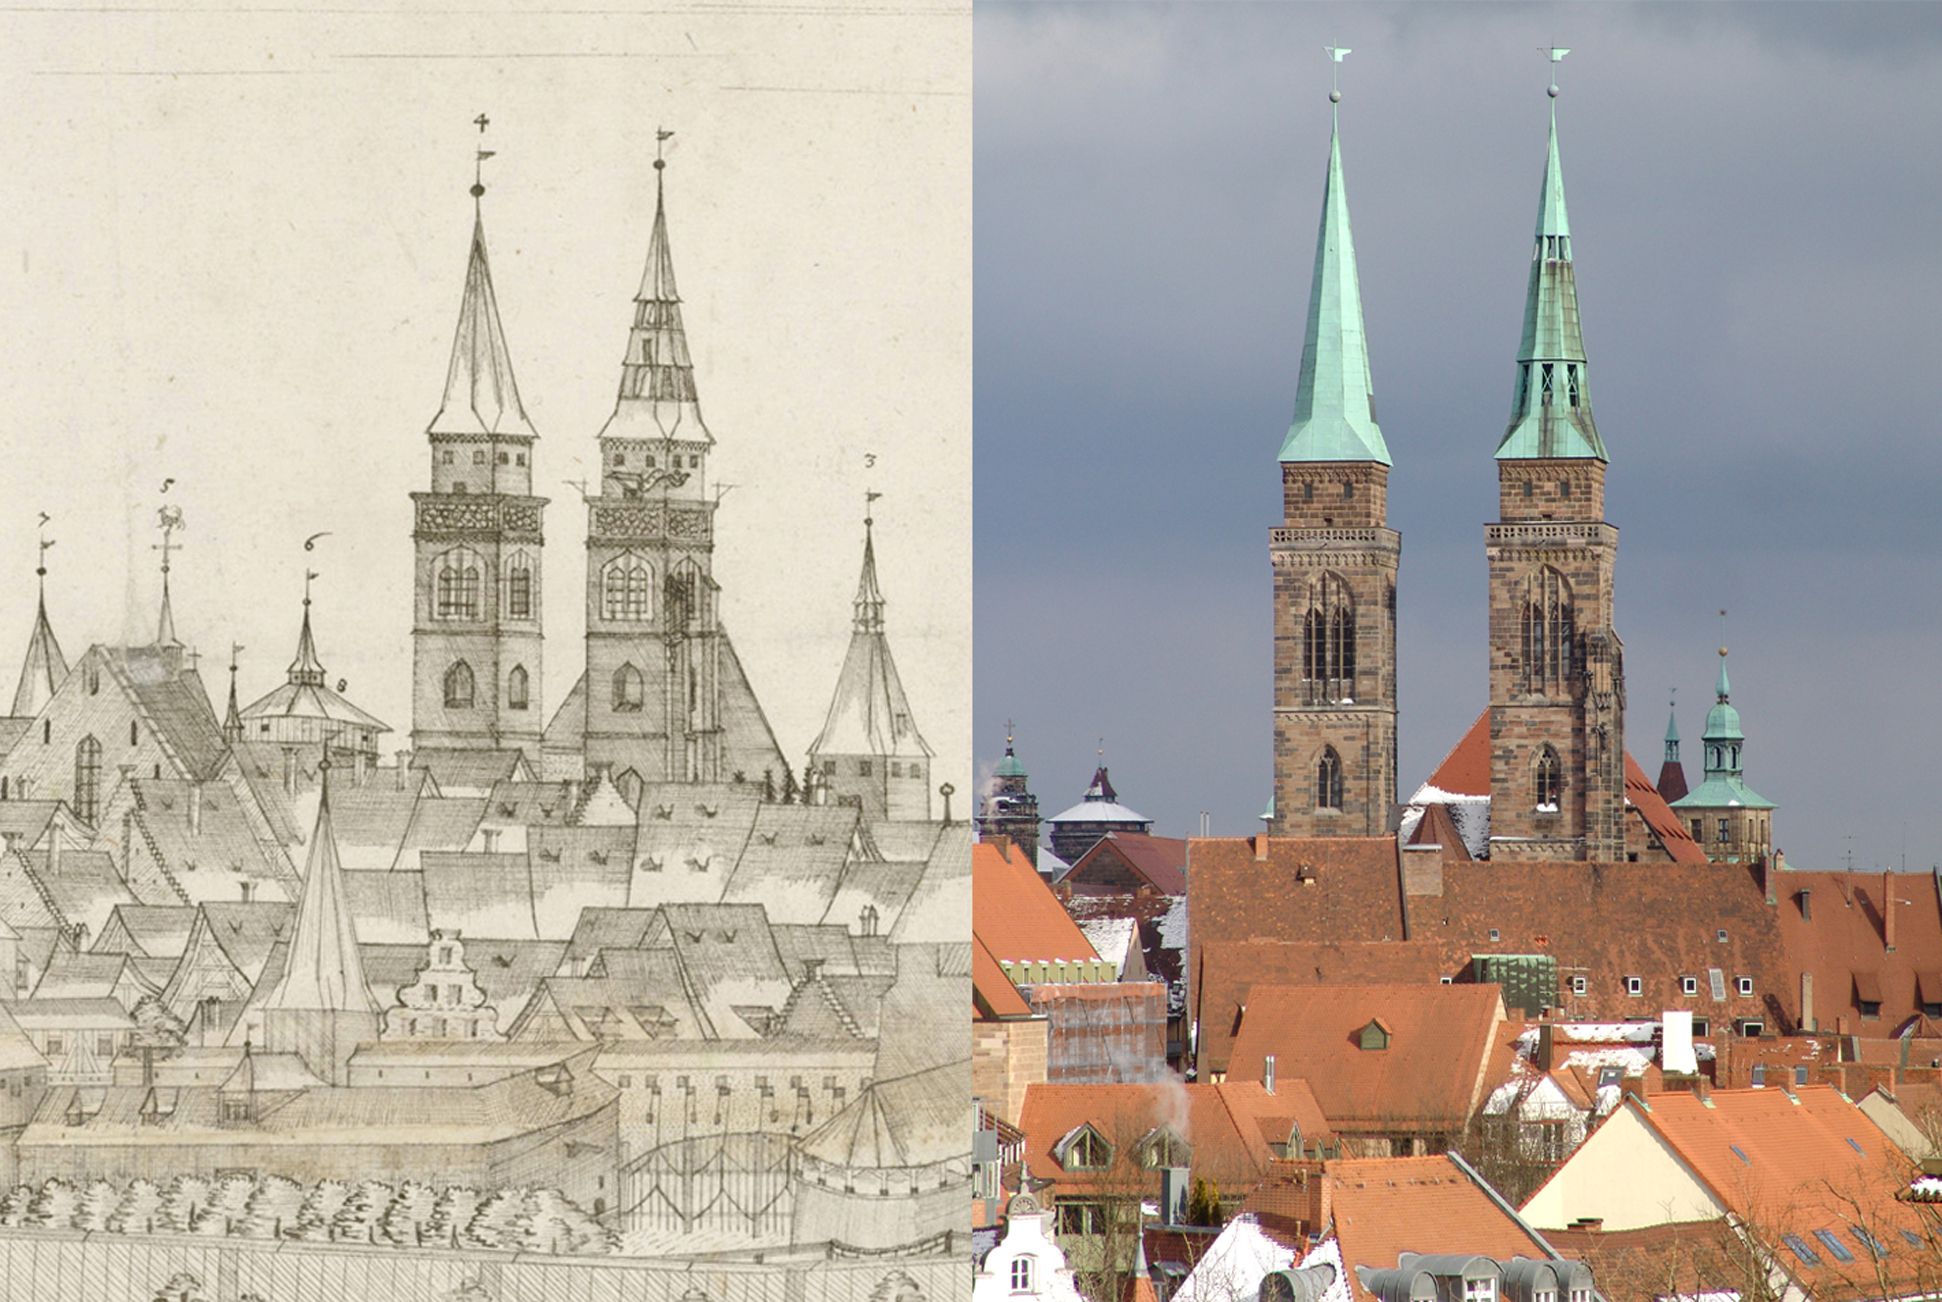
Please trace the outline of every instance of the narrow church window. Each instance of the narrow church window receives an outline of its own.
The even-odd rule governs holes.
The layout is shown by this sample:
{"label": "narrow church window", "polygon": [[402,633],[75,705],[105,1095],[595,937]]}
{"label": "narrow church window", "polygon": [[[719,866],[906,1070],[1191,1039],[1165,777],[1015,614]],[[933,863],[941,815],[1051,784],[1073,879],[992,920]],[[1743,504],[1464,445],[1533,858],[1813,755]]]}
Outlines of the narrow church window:
{"label": "narrow church window", "polygon": [[645,561],[631,553],[626,553],[611,561],[604,570],[602,581],[604,618],[614,621],[639,622],[650,618],[652,607],[652,577]]}
{"label": "narrow church window", "polygon": [[1305,482],[1303,485],[1303,498],[1304,502],[1312,502],[1314,497],[1314,486],[1312,482]]}
{"label": "narrow church window", "polygon": [[1578,380],[1578,368],[1576,364],[1568,364],[1567,369],[1567,393],[1569,405],[1574,408],[1580,407],[1580,394]]}
{"label": "narrow church window", "polygon": [[1559,494],[1562,499],[1569,499],[1572,495],[1572,490],[1570,481],[1564,480],[1559,482]]}
{"label": "narrow church window", "polygon": [[475,703],[475,681],[473,673],[468,664],[462,660],[453,664],[444,676],[443,685],[445,707],[452,709],[470,709]]}
{"label": "narrow church window", "polygon": [[43,739],[43,745],[51,743],[51,720],[44,720],[42,729]]}
{"label": "narrow church window", "polygon": [[441,555],[437,560],[434,599],[434,616],[441,620],[477,620],[480,616],[480,591],[483,562],[477,554],[465,548],[456,548]]}
{"label": "narrow church window", "polygon": [[1354,486],[1352,481],[1344,481],[1343,486],[1342,497],[1346,500],[1352,499]]}
{"label": "narrow church window", "polygon": [[522,467],[526,465],[526,454],[522,452],[517,454],[515,459],[517,465]]}
{"label": "narrow church window", "polygon": [[621,666],[615,673],[613,683],[613,707],[616,712],[639,712],[644,706],[644,679],[639,669],[629,663]]}
{"label": "narrow church window", "polygon": [[529,708],[529,677],[523,666],[515,666],[509,675],[507,686],[507,704],[510,709],[523,711]]}
{"label": "narrow church window", "polygon": [[515,554],[510,563],[507,579],[507,599],[508,615],[513,618],[530,618],[532,614],[533,575],[529,559],[524,552]]}
{"label": "narrow church window", "polygon": [[88,735],[82,739],[76,749],[75,772],[76,813],[85,823],[94,824],[99,811],[99,794],[102,746],[94,736]]}
{"label": "narrow church window", "polygon": [[1540,811],[1555,812],[1560,806],[1562,770],[1559,758],[1552,747],[1545,745],[1539,753],[1535,770],[1536,806]]}
{"label": "narrow church window", "polygon": [[1541,365],[1541,387],[1542,405],[1547,407],[1552,405],[1553,385],[1553,363],[1546,362]]}
{"label": "narrow church window", "polygon": [[100,687],[100,669],[98,663],[90,661],[85,676],[86,684],[89,695],[95,695],[99,693]]}
{"label": "narrow church window", "polygon": [[1317,767],[1317,808],[1340,810],[1343,803],[1343,778],[1341,762],[1338,753],[1331,747],[1325,747]]}

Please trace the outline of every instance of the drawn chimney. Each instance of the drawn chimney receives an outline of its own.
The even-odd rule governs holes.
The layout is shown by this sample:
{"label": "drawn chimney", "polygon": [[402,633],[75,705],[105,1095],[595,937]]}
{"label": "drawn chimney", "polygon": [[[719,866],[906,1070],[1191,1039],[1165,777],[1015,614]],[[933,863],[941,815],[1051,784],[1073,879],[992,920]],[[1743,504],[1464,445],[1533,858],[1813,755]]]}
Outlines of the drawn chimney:
{"label": "drawn chimney", "polygon": [[1896,921],[1896,897],[1898,893],[1894,870],[1886,869],[1883,873],[1882,925],[1885,953],[1895,953],[1897,936]]}
{"label": "drawn chimney", "polygon": [[188,793],[187,816],[190,836],[199,836],[201,831],[201,821],[203,798],[201,782],[191,782]]}
{"label": "drawn chimney", "polygon": [[61,848],[63,837],[62,821],[58,818],[50,821],[47,836],[48,845],[47,856],[47,863],[50,876],[58,876],[60,871]]}
{"label": "drawn chimney", "polygon": [[297,755],[294,747],[286,746],[283,749],[283,785],[286,795],[295,795],[297,786]]}
{"label": "drawn chimney", "polygon": [[408,750],[398,750],[396,754],[395,782],[398,789],[402,790],[406,788],[412,752]]}
{"label": "drawn chimney", "polygon": [[1269,1054],[1264,1057],[1263,1078],[1263,1085],[1266,1093],[1273,1095],[1276,1091],[1276,1055]]}

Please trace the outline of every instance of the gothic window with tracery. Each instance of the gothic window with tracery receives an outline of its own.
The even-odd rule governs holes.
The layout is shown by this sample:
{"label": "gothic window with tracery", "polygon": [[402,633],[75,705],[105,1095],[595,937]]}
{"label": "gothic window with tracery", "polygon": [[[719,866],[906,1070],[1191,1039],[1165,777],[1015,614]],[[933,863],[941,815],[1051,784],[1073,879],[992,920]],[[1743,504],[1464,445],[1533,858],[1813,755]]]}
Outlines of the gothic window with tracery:
{"label": "gothic window with tracery", "polygon": [[521,619],[531,618],[533,613],[534,577],[530,558],[523,551],[514,554],[509,563],[507,573],[507,612],[509,617]]}
{"label": "gothic window with tracery", "polygon": [[435,576],[434,617],[440,620],[474,621],[480,618],[481,584],[485,564],[477,554],[465,548],[455,548],[440,555],[434,563]]}
{"label": "gothic window with tracery", "polygon": [[1561,694],[1567,692],[1575,661],[1575,620],[1569,583],[1557,570],[1545,567],[1530,581],[1522,615],[1522,662],[1525,691]]}
{"label": "gothic window with tracery", "polygon": [[1340,575],[1330,572],[1323,575],[1302,624],[1304,631],[1302,657],[1305,697],[1310,704],[1352,700],[1355,690],[1356,658],[1356,613],[1349,585]]}
{"label": "gothic window with tracery", "polygon": [[468,709],[474,706],[476,691],[476,684],[473,672],[468,664],[461,660],[453,664],[445,674],[443,682],[445,707],[452,709]]}
{"label": "gothic window with tracery", "polygon": [[75,811],[82,820],[90,824],[94,823],[99,811],[102,746],[92,734],[82,738],[76,749],[75,766]]}
{"label": "gothic window with tracery", "polygon": [[1562,786],[1562,767],[1558,755],[1551,746],[1545,744],[1540,751],[1535,766],[1535,784],[1536,806],[1540,811],[1554,812],[1559,808]]}
{"label": "gothic window with tracery", "polygon": [[631,553],[624,553],[607,564],[602,573],[603,616],[609,621],[642,622],[651,618],[653,605],[652,594],[652,573],[644,559]]}
{"label": "gothic window with tracery", "polygon": [[528,673],[523,666],[515,666],[508,675],[507,688],[507,704],[509,709],[523,711],[529,709],[530,691],[530,682]]}
{"label": "gothic window with tracery", "polygon": [[1340,757],[1333,747],[1325,747],[1317,765],[1317,808],[1339,810],[1343,804],[1343,775]]}
{"label": "gothic window with tracery", "polygon": [[613,709],[618,712],[639,712],[644,706],[644,679],[640,670],[630,663],[622,665],[615,673],[613,684]]}

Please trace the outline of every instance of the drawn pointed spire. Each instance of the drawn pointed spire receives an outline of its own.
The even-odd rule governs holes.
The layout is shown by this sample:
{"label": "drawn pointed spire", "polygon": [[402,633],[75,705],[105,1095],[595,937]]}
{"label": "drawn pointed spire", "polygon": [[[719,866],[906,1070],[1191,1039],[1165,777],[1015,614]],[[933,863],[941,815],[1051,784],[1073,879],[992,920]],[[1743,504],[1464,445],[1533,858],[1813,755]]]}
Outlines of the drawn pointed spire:
{"label": "drawn pointed spire", "polygon": [[160,648],[179,648],[183,645],[177,635],[173,613],[170,580],[173,552],[182,545],[174,542],[174,534],[184,527],[184,518],[180,509],[174,506],[164,506],[158,511],[159,526],[163,535],[161,543],[153,545],[161,554],[161,593],[155,645]]}
{"label": "drawn pointed spire", "polygon": [[318,575],[307,570],[305,578],[305,592],[300,633],[296,657],[289,667],[287,675],[289,683],[299,686],[322,687],[325,682],[325,671],[317,656],[311,625],[310,612],[311,603],[310,584]]}
{"label": "drawn pointed spire", "polygon": [[232,652],[228,668],[229,678],[227,705],[223,727],[223,733],[226,740],[233,744],[242,739],[243,725],[239,707],[237,687],[238,657],[242,648],[232,643]]}
{"label": "drawn pointed spire", "polygon": [[867,518],[864,555],[854,607],[853,632],[823,729],[809,751],[812,757],[825,754],[901,757],[929,756],[933,753],[915,727],[911,706],[896,669],[885,632],[884,600],[877,581],[873,540],[873,520]]}
{"label": "drawn pointed spire", "polygon": [[434,434],[478,434],[538,437],[520,400],[490,271],[479,196],[484,186],[475,184],[475,218],[462,301],[441,408],[427,430]]}
{"label": "drawn pointed spire", "polygon": [[[700,413],[692,364],[684,329],[667,228],[664,183],[666,160],[657,156],[654,165],[656,176],[656,206],[646,264],[635,298],[635,312],[626,350],[615,411],[602,431],[602,437],[671,438],[712,443]],[[657,144],[666,140],[672,132],[657,132]]]}
{"label": "drawn pointed spire", "polygon": [[303,889],[293,926],[283,974],[265,1004],[266,1010],[367,1013],[375,1016],[380,1010],[366,980],[331,817],[329,773],[329,749],[326,745],[322,765],[322,791],[304,875]]}
{"label": "drawn pointed spire", "polygon": [[[1554,83],[1547,90],[1552,99],[1547,155],[1528,282],[1512,417],[1496,452],[1497,459],[1608,458],[1592,414],[1587,365],[1580,324],[1573,255],[1558,142]],[[1553,64],[1569,51],[1552,49]]]}
{"label": "drawn pointed spire", "polygon": [[[1357,267],[1339,145],[1339,109],[1332,109],[1330,152],[1316,250],[1294,418],[1279,455],[1281,461],[1371,461],[1386,465],[1392,462],[1377,421]],[[1331,47],[1336,64],[1349,51]],[[1333,90],[1330,99],[1339,104],[1340,90]]]}
{"label": "drawn pointed spire", "polygon": [[39,586],[36,619],[25,654],[11,712],[14,717],[30,718],[38,715],[66,677],[68,666],[47,616],[45,594],[45,552],[53,543],[43,539],[40,545],[40,563],[36,570]]}

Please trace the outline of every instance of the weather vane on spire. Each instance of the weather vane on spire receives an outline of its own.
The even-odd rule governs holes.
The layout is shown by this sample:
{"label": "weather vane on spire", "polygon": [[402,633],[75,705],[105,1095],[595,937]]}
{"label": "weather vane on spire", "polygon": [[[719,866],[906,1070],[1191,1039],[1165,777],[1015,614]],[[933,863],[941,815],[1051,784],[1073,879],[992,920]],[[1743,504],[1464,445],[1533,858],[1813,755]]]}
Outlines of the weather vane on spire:
{"label": "weather vane on spire", "polygon": [[1343,59],[1353,51],[1349,48],[1331,45],[1324,48],[1332,60],[1331,77],[1331,88],[1329,99],[1332,104],[1339,104],[1342,97],[1339,87],[1339,72]]}
{"label": "weather vane on spire", "polygon": [[1560,94],[1556,79],[1556,65],[1567,55],[1571,52],[1569,47],[1550,46],[1541,48],[1548,54],[1549,61],[1552,66],[1551,81],[1547,89],[1547,95],[1554,99]]}
{"label": "weather vane on spire", "polygon": [[675,134],[673,130],[659,127],[656,132],[656,158],[653,166],[657,172],[662,171],[666,166],[663,152],[665,142]]}
{"label": "weather vane on spire", "polygon": [[186,526],[181,508],[171,505],[158,508],[158,526],[164,537],[161,543],[153,545],[152,549],[162,552],[162,572],[165,578],[170,571],[172,552],[183,545],[173,542],[173,535]]}
{"label": "weather vane on spire", "polygon": [[483,162],[494,156],[496,151],[483,149],[483,136],[489,124],[489,117],[483,112],[472,121],[479,129],[481,140],[481,146],[475,150],[475,181],[470,191],[475,200],[483,196],[485,192],[482,176]]}
{"label": "weather vane on spire", "polygon": [[306,607],[311,604],[311,583],[320,576],[316,571],[306,569],[305,576],[305,593],[303,601]]}
{"label": "weather vane on spire", "polygon": [[44,590],[44,579],[47,571],[45,561],[46,553],[57,541],[46,537],[46,527],[52,518],[44,512],[40,515],[40,536],[38,544],[38,553],[36,574],[41,581]]}

